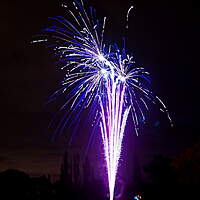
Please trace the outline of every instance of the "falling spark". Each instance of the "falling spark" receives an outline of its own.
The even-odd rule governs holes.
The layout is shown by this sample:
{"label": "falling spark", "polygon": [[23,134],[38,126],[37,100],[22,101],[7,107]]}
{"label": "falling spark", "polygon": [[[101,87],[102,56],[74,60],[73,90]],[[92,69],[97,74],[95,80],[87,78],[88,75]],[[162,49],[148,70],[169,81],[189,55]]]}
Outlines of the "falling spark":
{"label": "falling spark", "polygon": [[128,9],[126,18],[127,22],[126,28],[128,29],[129,16],[130,12],[134,7],[135,6],[132,6]]}

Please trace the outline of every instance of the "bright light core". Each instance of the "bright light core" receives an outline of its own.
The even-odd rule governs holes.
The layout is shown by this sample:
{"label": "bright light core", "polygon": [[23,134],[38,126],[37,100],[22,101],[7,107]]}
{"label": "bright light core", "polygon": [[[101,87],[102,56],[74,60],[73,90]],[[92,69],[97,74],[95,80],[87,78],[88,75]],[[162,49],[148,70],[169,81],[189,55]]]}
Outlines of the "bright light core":
{"label": "bright light core", "polygon": [[103,55],[99,54],[101,55],[98,55],[98,59],[101,61],[105,61],[106,60]]}
{"label": "bright light core", "polygon": [[105,69],[101,69],[101,73],[105,75],[107,72],[107,70]]}
{"label": "bright light core", "polygon": [[120,81],[125,82],[126,78],[125,77],[120,75],[118,78],[120,79],[118,80],[122,80]]}

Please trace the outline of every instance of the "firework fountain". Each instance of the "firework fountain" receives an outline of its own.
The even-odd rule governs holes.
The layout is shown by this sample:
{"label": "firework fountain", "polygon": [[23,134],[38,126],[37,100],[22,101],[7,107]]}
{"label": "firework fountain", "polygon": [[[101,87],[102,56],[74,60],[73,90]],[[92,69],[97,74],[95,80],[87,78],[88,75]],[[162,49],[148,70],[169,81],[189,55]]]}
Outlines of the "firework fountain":
{"label": "firework fountain", "polygon": [[[66,98],[65,104],[61,106],[60,110],[66,110],[64,115],[59,124],[55,132],[62,131],[72,116],[72,113],[80,113],[82,109],[86,108],[90,105],[99,105],[94,107],[95,112],[101,119],[97,120],[100,127],[107,170],[110,200],[113,200],[116,178],[126,123],[129,115],[131,113],[136,135],[138,135],[139,124],[140,118],[144,122],[146,118],[145,111],[149,111],[149,103],[155,104],[159,102],[161,111],[166,112],[167,116],[171,120],[165,105],[157,96],[152,93],[148,86],[150,82],[149,77],[149,73],[135,63],[132,56],[126,53],[125,49],[120,50],[116,44],[110,45],[104,44],[104,34],[106,19],[105,17],[101,23],[95,16],[95,11],[91,8],[88,15],[82,1],[78,2],[74,2],[70,7],[63,5],[71,17],[71,21],[60,16],[53,18],[60,26],[54,26],[43,29],[47,34],[40,35],[36,35],[37,39],[32,42],[46,42],[50,41],[49,47],[53,49],[58,59],[58,67],[64,71],[65,77],[62,83],[62,87],[51,96],[50,100],[54,99],[58,96],[63,94]],[[130,7],[127,13],[127,22],[130,10],[134,7]],[[67,109],[70,104],[70,109]],[[126,27],[128,29],[128,22]]]}

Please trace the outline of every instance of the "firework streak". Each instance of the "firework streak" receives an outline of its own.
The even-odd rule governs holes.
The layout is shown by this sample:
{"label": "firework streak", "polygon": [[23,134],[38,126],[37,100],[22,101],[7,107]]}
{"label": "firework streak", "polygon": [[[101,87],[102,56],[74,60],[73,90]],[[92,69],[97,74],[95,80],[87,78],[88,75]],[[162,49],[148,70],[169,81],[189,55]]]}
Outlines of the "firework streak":
{"label": "firework streak", "polygon": [[[37,39],[32,42],[45,42],[50,41],[49,47],[54,50],[54,53],[58,59],[58,67],[63,70],[65,77],[62,83],[62,87],[51,96],[49,100],[53,100],[60,95],[65,95],[66,100],[65,104],[61,106],[60,110],[66,110],[64,115],[59,124],[55,132],[62,131],[68,122],[73,112],[77,115],[84,109],[95,104],[94,109],[96,114],[100,116],[100,121],[98,122],[101,132],[107,169],[110,196],[110,200],[114,199],[114,191],[118,166],[119,162],[126,123],[130,112],[132,118],[136,134],[138,135],[139,124],[146,120],[146,113],[149,109],[149,104],[155,104],[158,102],[161,107],[160,110],[166,113],[171,122],[167,109],[161,99],[154,95],[148,87],[150,83],[149,77],[149,73],[145,71],[143,67],[137,66],[132,56],[126,53],[125,49],[120,50],[116,44],[108,45],[104,44],[104,33],[106,17],[101,22],[95,18],[95,12],[91,7],[89,15],[84,8],[83,2],[73,2],[72,6],[68,7],[64,5],[71,19],[69,21],[60,16],[52,18],[59,26],[52,26],[44,29],[45,35],[36,35]],[[133,7],[128,10],[127,19],[130,11]]]}

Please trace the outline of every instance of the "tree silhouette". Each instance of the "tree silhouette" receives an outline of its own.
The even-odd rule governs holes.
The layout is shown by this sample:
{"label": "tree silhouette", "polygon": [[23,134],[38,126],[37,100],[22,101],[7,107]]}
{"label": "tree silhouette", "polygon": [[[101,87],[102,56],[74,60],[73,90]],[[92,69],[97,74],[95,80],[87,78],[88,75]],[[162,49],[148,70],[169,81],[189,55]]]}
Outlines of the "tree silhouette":
{"label": "tree silhouette", "polygon": [[200,142],[199,142],[192,146],[193,147],[188,148],[172,162],[172,166],[175,168],[178,175],[178,182],[184,184],[200,184]]}
{"label": "tree silhouette", "polygon": [[149,165],[145,167],[145,171],[149,174],[149,177],[152,183],[155,184],[169,184],[175,183],[176,178],[174,169],[171,165],[172,160],[169,158],[162,155],[158,155],[153,158],[153,159],[149,164]]}

